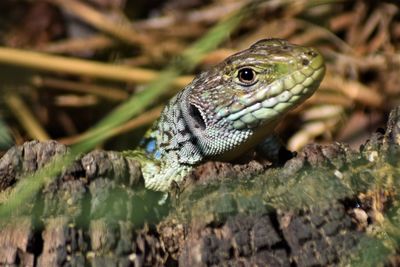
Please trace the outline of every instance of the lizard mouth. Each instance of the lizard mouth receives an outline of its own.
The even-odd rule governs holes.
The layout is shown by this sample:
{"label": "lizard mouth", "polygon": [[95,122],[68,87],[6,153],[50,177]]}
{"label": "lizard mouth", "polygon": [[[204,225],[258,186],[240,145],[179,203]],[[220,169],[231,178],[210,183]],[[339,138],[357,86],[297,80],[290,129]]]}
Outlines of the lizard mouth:
{"label": "lizard mouth", "polygon": [[193,104],[190,104],[189,107],[189,113],[191,117],[194,121],[194,127],[198,129],[204,130],[206,127],[206,122],[202,113],[198,107]]}

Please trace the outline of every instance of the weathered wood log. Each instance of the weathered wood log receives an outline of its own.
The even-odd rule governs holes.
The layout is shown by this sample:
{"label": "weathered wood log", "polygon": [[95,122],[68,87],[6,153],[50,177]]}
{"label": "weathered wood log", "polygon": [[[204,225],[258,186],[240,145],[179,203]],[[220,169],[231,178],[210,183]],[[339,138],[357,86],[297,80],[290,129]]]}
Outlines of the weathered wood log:
{"label": "weathered wood log", "polygon": [[[364,256],[374,251],[379,255],[369,262],[380,261],[394,264],[395,250],[386,249],[376,235],[371,235],[369,229],[383,223],[387,209],[397,210],[397,189],[399,182],[398,166],[400,135],[400,107],[391,113],[385,134],[376,132],[359,151],[353,151],[343,144],[322,145],[310,145],[282,166],[270,166],[266,162],[252,159],[238,164],[211,162],[205,163],[187,178],[184,184],[173,188],[169,201],[163,205],[159,205],[162,194],[143,190],[139,163],[125,158],[116,152],[94,151],[78,159],[50,183],[45,185],[37,195],[23,207],[25,211],[3,221],[0,230],[0,265],[15,266],[192,266],[222,265],[243,266],[315,266],[336,265],[362,261]],[[68,153],[68,148],[56,142],[39,143],[34,141],[10,149],[0,160],[0,201],[5,204],[9,192],[27,173],[31,173],[49,162],[54,155]],[[364,249],[372,244],[374,250]]]}

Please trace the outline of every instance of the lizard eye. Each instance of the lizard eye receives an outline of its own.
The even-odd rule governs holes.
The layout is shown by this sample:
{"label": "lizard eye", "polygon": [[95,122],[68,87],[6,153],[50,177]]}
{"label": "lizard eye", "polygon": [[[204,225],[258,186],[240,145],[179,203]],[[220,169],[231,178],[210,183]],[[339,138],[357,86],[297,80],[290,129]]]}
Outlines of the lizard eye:
{"label": "lizard eye", "polygon": [[238,73],[238,77],[239,81],[247,85],[251,85],[255,82],[256,74],[254,70],[250,68],[241,68]]}

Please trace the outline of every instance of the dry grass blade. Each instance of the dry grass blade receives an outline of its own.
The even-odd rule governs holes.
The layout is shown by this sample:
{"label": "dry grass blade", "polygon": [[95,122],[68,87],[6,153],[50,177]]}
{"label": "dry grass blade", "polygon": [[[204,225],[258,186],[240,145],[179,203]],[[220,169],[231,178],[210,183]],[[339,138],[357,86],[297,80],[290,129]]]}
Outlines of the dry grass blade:
{"label": "dry grass blade", "polygon": [[323,135],[325,136],[325,139],[331,139],[331,134],[337,127],[344,117],[344,110],[343,106],[334,104],[329,105],[325,104],[318,106],[312,106],[303,112],[302,118],[305,124],[288,140],[288,148],[294,151],[298,151],[306,145],[311,142],[317,137]]}
{"label": "dry grass blade", "polygon": [[32,116],[33,113],[31,112],[22,100],[22,99],[15,94],[9,94],[5,96],[5,102],[16,118],[32,139],[36,139],[40,141],[50,140],[49,136],[46,132],[35,117]]}
{"label": "dry grass blade", "polygon": [[353,101],[344,95],[343,94],[339,94],[335,91],[336,92],[330,92],[327,90],[323,90],[322,88],[316,92],[305,104],[308,106],[322,105],[338,105],[347,108],[349,108],[353,106]]}
{"label": "dry grass blade", "polygon": [[[158,118],[162,110],[162,105],[147,111],[140,115],[128,121],[122,125],[114,128],[107,133],[107,139],[136,129],[143,126],[148,125]],[[58,139],[58,141],[64,144],[69,145],[73,145],[78,143],[87,138],[87,133],[84,133],[73,136]]]}
{"label": "dry grass blade", "polygon": [[[125,82],[142,83],[147,83],[158,77],[159,72],[140,68],[132,68],[108,64],[80,59],[76,59],[46,54],[37,52],[27,51],[12,48],[0,47],[0,62],[25,67],[47,71],[65,73],[99,78]],[[171,84],[175,87],[182,88],[189,82],[192,80],[192,76],[183,76],[175,79]]]}
{"label": "dry grass blade", "polygon": [[158,107],[152,109],[145,112],[139,116],[128,121],[124,124],[118,127],[112,129],[112,130],[109,137],[111,137],[124,133],[128,132],[140,127],[151,124],[153,122],[159,117],[162,110],[163,110],[163,106],[156,106]]}
{"label": "dry grass blade", "polygon": [[71,107],[76,108],[87,107],[91,107],[97,105],[99,101],[97,97],[93,95],[83,95],[85,96],[73,95],[69,94],[67,95],[61,95],[56,97],[54,102],[56,106],[61,107]]}
{"label": "dry grass blade", "polygon": [[138,44],[145,45],[150,43],[150,39],[147,35],[141,34],[134,30],[131,24],[126,21],[121,19],[118,21],[113,20],[108,16],[104,15],[93,8],[79,1],[73,0],[47,0],[50,2],[55,4],[62,9],[70,12],[79,18],[92,26],[117,38],[125,42],[132,44]]}
{"label": "dry grass blade", "polygon": [[381,107],[384,100],[383,96],[379,92],[375,91],[368,87],[356,81],[346,80],[341,77],[342,76],[336,75],[327,75],[322,83],[322,87],[333,88],[341,92],[346,95],[352,99],[361,103],[365,105],[377,108]]}
{"label": "dry grass blade", "polygon": [[331,118],[327,120],[321,121],[315,121],[307,123],[294,135],[288,140],[287,148],[292,151],[298,151],[316,137],[329,133],[335,128],[339,121],[339,118]]}
{"label": "dry grass blade", "polygon": [[47,77],[45,78],[38,76],[32,77],[32,85],[39,87],[43,87],[71,92],[90,94],[98,96],[113,101],[121,101],[125,100],[130,96],[127,92],[120,89],[101,86],[90,84],[75,82]]}
{"label": "dry grass blade", "polygon": [[173,13],[170,15],[159,17],[150,18],[145,20],[134,23],[135,27],[145,30],[152,30],[156,29],[158,30],[168,28],[172,26],[177,23],[184,21],[189,24],[198,23],[214,23],[224,17],[239,9],[244,5],[246,1],[240,0],[241,1],[236,1],[224,3],[224,5],[211,5],[205,8],[199,10],[195,10],[189,13],[183,13],[178,16],[174,16]]}
{"label": "dry grass blade", "polygon": [[116,42],[110,38],[106,36],[100,35],[95,35],[85,38],[79,38],[69,39],[52,43],[49,43],[44,46],[38,48],[37,51],[49,53],[78,53],[90,51],[95,51],[103,49],[111,46]]}

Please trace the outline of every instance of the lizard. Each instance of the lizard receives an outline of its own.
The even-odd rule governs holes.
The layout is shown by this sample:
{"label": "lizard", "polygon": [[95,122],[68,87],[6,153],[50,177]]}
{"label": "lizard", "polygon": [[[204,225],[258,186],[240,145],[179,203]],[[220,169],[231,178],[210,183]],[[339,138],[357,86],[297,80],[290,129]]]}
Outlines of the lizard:
{"label": "lizard", "polygon": [[231,161],[253,148],[264,139],[273,134],[275,126],[283,119],[284,115],[311,96],[318,87],[325,73],[325,63],[321,53],[313,48],[292,44],[285,40],[272,38],[260,40],[244,50],[230,56],[219,64],[197,75],[193,81],[171,99],[161,113],[160,117],[146,133],[137,151],[126,152],[124,156],[139,158],[145,187],[157,191],[167,192],[173,182],[178,184],[194,167],[207,160]]}

